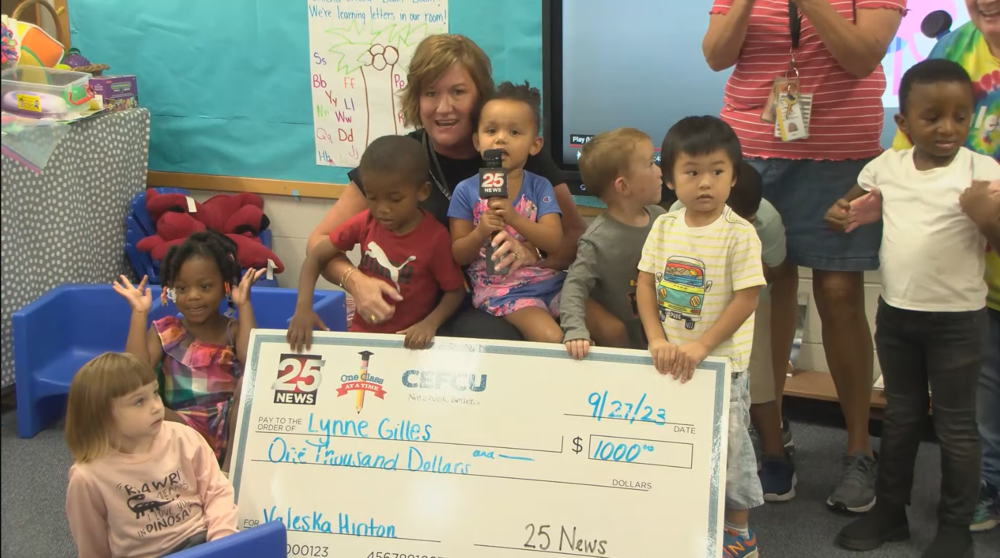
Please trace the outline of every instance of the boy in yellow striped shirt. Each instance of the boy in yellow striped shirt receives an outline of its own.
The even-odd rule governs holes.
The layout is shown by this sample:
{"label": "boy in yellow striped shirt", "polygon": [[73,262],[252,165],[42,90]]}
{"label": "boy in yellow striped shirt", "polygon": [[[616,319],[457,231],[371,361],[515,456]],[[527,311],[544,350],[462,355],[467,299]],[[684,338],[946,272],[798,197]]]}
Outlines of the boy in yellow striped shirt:
{"label": "boy in yellow striped shirt", "polygon": [[731,127],[717,118],[708,116],[683,118],[668,131],[661,150],[662,173],[669,188],[675,191],[684,208],[658,217],[646,240],[639,265],[637,304],[655,366],[660,373],[669,373],[684,382],[691,378],[696,366],[709,355],[729,358],[732,368],[726,489],[726,522],[722,552],[725,558],[753,558],[758,555],[756,539],[748,525],[749,510],[764,504],[753,447],[747,428],[750,422],[749,363],[753,338],[754,314],[761,289],[766,285],[761,260],[761,244],[753,226],[725,205],[737,176],[742,159],[740,142]]}

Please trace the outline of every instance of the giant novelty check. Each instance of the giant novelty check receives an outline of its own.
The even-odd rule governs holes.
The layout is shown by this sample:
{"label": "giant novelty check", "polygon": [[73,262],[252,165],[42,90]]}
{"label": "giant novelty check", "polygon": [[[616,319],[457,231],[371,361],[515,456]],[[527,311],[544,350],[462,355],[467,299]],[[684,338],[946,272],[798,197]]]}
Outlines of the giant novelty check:
{"label": "giant novelty check", "polygon": [[292,354],[281,330],[255,330],[251,338],[232,469],[241,529],[278,519],[288,528],[288,556],[347,558],[484,558],[524,556],[526,551],[562,556],[718,558],[723,520],[729,373],[724,361],[706,360],[686,385],[655,372],[647,352],[595,350],[583,361],[570,360],[562,345],[465,341],[439,337],[431,350],[412,351],[402,348],[401,337],[316,332],[308,354]]}

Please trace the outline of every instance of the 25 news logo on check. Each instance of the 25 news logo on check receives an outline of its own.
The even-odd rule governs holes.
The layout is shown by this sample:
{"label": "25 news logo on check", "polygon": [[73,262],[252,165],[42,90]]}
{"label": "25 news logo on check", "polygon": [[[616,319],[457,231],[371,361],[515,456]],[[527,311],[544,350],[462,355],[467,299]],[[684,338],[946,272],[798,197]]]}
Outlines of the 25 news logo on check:
{"label": "25 news logo on check", "polygon": [[315,355],[281,354],[277,374],[277,379],[272,386],[274,393],[274,403],[279,404],[308,405],[315,405],[317,392],[322,380],[322,369],[325,364],[321,357]]}

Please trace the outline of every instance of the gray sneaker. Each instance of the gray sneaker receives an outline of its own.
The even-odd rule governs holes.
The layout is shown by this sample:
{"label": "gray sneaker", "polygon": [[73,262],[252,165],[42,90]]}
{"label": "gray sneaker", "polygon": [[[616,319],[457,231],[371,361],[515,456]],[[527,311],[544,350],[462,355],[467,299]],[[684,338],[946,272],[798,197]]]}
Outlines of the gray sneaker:
{"label": "gray sneaker", "polygon": [[827,505],[834,510],[856,513],[863,513],[868,511],[875,505],[875,484],[877,473],[877,462],[863,451],[858,451],[853,454],[844,458],[844,471],[837,487],[827,501]]}

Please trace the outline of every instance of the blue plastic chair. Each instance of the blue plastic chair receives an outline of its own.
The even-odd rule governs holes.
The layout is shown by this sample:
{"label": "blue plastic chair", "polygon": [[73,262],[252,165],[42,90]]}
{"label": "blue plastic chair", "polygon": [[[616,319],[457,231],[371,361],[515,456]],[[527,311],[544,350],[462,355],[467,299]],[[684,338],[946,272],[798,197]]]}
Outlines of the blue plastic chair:
{"label": "blue plastic chair", "polygon": [[[18,436],[29,439],[59,419],[65,411],[65,400],[71,381],[81,366],[103,352],[124,350],[129,328],[131,312],[127,302],[113,291],[111,285],[78,285],[70,284],[57,287],[13,314],[12,319]],[[250,292],[258,327],[264,329],[286,329],[295,309],[296,291],[290,288],[256,287]],[[342,291],[316,291],[313,309],[332,331],[346,331],[346,297]],[[149,321],[177,313],[177,308],[171,302],[164,306],[160,302],[161,287],[150,285],[153,301]]]}
{"label": "blue plastic chair", "polygon": [[[293,289],[273,287],[260,287],[255,285],[251,291],[251,303],[253,307],[255,320],[259,329],[288,329],[297,301],[297,291]],[[313,309],[330,331],[347,332],[346,311],[346,296],[343,291],[316,290],[313,299]],[[154,301],[154,306],[150,313],[150,320],[156,320],[166,316],[179,314],[176,307],[171,301],[165,306],[160,306],[158,301]],[[228,308],[227,301],[220,303],[220,312],[224,313]],[[159,296],[159,286],[153,296]],[[237,311],[236,318],[240,316]]]}
{"label": "blue plastic chair", "polygon": [[287,533],[284,524],[280,521],[271,521],[251,528],[242,530],[232,535],[185,550],[171,555],[171,558],[287,558]]}

